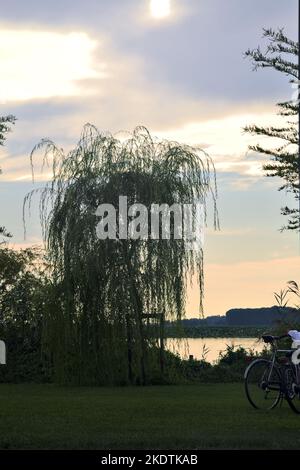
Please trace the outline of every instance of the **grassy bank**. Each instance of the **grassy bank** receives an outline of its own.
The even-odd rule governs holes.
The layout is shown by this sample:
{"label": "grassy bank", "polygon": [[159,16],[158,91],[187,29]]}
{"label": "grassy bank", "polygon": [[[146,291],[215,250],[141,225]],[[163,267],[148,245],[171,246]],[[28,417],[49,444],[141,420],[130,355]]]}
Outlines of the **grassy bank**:
{"label": "grassy bank", "polygon": [[300,444],[299,428],[300,418],[292,413],[286,405],[266,414],[252,410],[245,398],[242,384],[209,384],[174,386],[107,388],[65,388],[52,385],[0,384],[0,447],[7,449],[11,448],[70,449],[108,449],[167,448],[172,449],[195,448],[275,448],[280,449],[299,448]]}

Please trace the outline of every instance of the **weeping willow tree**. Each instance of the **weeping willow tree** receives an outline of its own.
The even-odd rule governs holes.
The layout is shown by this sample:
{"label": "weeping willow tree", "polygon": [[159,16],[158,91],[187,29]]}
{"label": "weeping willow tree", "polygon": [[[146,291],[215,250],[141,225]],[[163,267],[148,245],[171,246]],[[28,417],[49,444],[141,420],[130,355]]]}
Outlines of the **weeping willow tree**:
{"label": "weeping willow tree", "polygon": [[[64,382],[108,384],[113,383],[145,383],[151,379],[154,353],[157,349],[157,337],[148,334],[144,317],[146,313],[158,312],[166,320],[178,320],[184,317],[188,276],[196,276],[198,280],[200,309],[202,304],[203,286],[203,247],[191,250],[185,239],[176,239],[171,235],[169,239],[152,239],[149,225],[149,237],[122,239],[117,227],[117,239],[99,239],[96,232],[98,219],[96,212],[100,204],[112,204],[116,209],[116,217],[120,216],[118,206],[120,196],[127,196],[129,206],[136,203],[142,204],[151,211],[151,204],[195,203],[200,201],[203,205],[206,219],[206,199],[211,194],[214,210],[214,222],[217,227],[215,171],[212,162],[204,151],[174,142],[154,140],[145,128],[139,127],[126,139],[120,139],[108,134],[101,134],[94,126],[86,125],[76,148],[66,155],[50,140],[43,140],[33,149],[32,157],[42,149],[45,163],[52,164],[53,178],[40,192],[40,213],[44,236],[52,268],[55,287],[52,309],[45,319],[45,330],[44,341],[51,354],[56,380]],[[25,207],[31,203],[32,192],[25,201]],[[128,223],[133,219],[128,215]]]}

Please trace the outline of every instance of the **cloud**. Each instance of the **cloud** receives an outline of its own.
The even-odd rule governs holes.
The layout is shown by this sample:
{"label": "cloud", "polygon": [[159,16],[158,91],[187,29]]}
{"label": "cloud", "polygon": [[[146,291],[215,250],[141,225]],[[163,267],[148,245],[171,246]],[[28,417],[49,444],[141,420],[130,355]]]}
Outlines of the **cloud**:
{"label": "cloud", "polygon": [[[210,154],[218,159],[224,160],[224,156],[231,156],[231,160],[238,162],[241,158],[241,154],[246,154],[248,145],[265,141],[270,142],[269,138],[266,139],[262,137],[252,136],[243,132],[243,128],[247,125],[254,123],[259,126],[282,125],[283,121],[281,117],[274,115],[274,112],[267,112],[261,113],[258,107],[257,111],[247,114],[236,113],[234,109],[230,112],[227,108],[227,114],[214,119],[202,119],[199,121],[187,123],[181,127],[157,132],[158,135],[195,145],[205,143],[206,147]],[[273,139],[274,143],[278,143],[278,139]]]}
{"label": "cloud", "polygon": [[29,175],[30,166],[29,161],[29,156],[19,155],[12,157],[8,154],[7,150],[1,152],[0,157],[0,166],[2,173],[0,177],[2,182],[5,181],[9,182],[10,181],[16,181],[24,179],[31,180],[31,175]]}
{"label": "cloud", "polygon": [[[281,118],[269,112],[261,114],[258,109],[249,114],[239,114],[238,110],[231,110],[234,114],[221,116],[217,119],[206,118],[199,113],[199,120],[174,127],[170,129],[165,124],[169,114],[171,119],[181,119],[176,113],[179,106],[187,120],[190,111],[192,115],[196,112],[193,104],[189,108],[189,100],[184,101],[181,97],[172,100],[172,93],[165,94],[160,90],[153,89],[146,92],[140,87],[134,88],[130,86],[131,76],[128,67],[125,62],[119,69],[124,71],[121,82],[115,78],[116,69],[110,80],[110,88],[106,88],[109,95],[105,98],[95,95],[91,101],[84,103],[78,98],[77,108],[60,113],[59,102],[57,115],[50,116],[46,120],[42,119],[33,126],[32,119],[28,121],[18,122],[13,134],[20,143],[27,135],[31,135],[31,145],[27,148],[27,156],[24,156],[24,172],[22,176],[22,155],[9,159],[7,153],[3,155],[2,162],[4,173],[3,178],[10,180],[21,177],[26,179],[29,173],[28,156],[34,144],[43,137],[48,136],[67,151],[76,144],[84,122],[90,121],[104,131],[110,128],[114,132],[121,130],[130,131],[139,123],[144,124],[148,120],[152,134],[160,139],[168,139],[201,147],[212,157],[218,174],[231,174],[236,176],[243,176],[243,180],[233,179],[232,183],[236,189],[247,189],[263,176],[262,164],[268,159],[249,151],[247,146],[258,142],[268,146],[278,144],[278,139],[273,139],[272,143],[267,139],[246,134],[242,130],[245,125],[254,122],[258,125],[275,125],[281,123]],[[163,110],[158,117],[157,110],[157,103],[165,100],[170,104],[168,110]],[[117,121],[128,123],[128,127],[118,127]],[[105,115],[105,123],[111,126],[104,127],[101,119]],[[118,101],[120,106],[118,116],[115,113]],[[123,90],[128,85],[126,94]],[[115,70],[113,64],[110,69]],[[157,121],[161,124],[156,127]],[[33,135],[36,140],[32,140]]]}
{"label": "cloud", "polygon": [[212,235],[220,237],[226,237],[243,236],[249,234],[253,234],[256,230],[252,227],[245,227],[243,228],[236,228],[226,229],[216,230],[212,228],[206,228],[205,230],[205,234],[208,235]]}
{"label": "cloud", "polygon": [[0,85],[0,102],[20,101],[61,96],[75,96],[84,92],[80,82],[84,80],[105,77],[105,63],[95,68],[92,57],[98,43],[82,32],[62,33],[6,29],[0,32],[0,60],[1,64]]}
{"label": "cloud", "polygon": [[[34,145],[43,137],[48,137],[67,151],[76,144],[83,125],[89,121],[104,131],[132,130],[136,125],[144,125],[160,138],[172,139],[204,148],[213,158],[218,174],[235,175],[234,182],[236,188],[246,189],[262,177],[263,157],[248,154],[248,144],[259,142],[257,138],[242,133],[242,128],[247,124],[269,125],[280,121],[274,114],[274,108],[267,102],[248,104],[245,114],[245,102],[234,102],[224,99],[196,99],[178,90],[174,84],[161,80],[157,82],[147,68],[148,58],[133,52],[126,53],[126,48],[115,49],[108,33],[96,41],[83,31],[74,33],[28,31],[22,28],[3,29],[0,33],[0,59],[4,72],[0,77],[0,95],[9,100],[6,106],[7,112],[14,112],[18,118],[17,124],[7,143],[8,154],[2,162],[4,173],[1,180],[18,180],[31,178],[28,156]],[[238,176],[243,176],[243,180],[238,181]]]}
{"label": "cloud", "polygon": [[[273,147],[283,142],[281,140],[262,136],[252,136],[244,132],[243,128],[247,125],[254,123],[259,126],[282,126],[283,122],[282,117],[275,115],[271,112],[260,113],[258,108],[257,111],[247,114],[231,113],[233,115],[221,116],[217,119],[210,119],[193,122],[188,123],[180,127],[167,130],[161,130],[155,133],[160,137],[174,140],[194,145],[198,145],[205,149],[213,159],[216,169],[218,173],[233,173],[250,177],[247,185],[254,182],[264,174],[262,168],[265,159],[260,155],[256,155],[248,150],[248,145],[253,145],[258,143],[269,148]],[[243,188],[245,187],[245,180],[242,184]]]}

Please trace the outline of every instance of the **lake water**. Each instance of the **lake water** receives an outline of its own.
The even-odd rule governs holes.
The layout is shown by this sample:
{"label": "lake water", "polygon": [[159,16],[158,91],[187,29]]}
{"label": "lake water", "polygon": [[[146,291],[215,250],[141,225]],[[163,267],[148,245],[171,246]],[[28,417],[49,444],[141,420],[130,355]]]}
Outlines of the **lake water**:
{"label": "lake water", "polygon": [[195,359],[202,359],[204,349],[208,350],[205,357],[208,362],[212,363],[217,360],[221,351],[225,351],[227,345],[234,345],[235,347],[242,346],[248,351],[252,350],[260,352],[264,348],[264,343],[256,338],[194,338],[178,339],[168,338],[166,344],[168,349],[173,352],[178,352],[181,358],[187,359],[189,355],[193,355]]}

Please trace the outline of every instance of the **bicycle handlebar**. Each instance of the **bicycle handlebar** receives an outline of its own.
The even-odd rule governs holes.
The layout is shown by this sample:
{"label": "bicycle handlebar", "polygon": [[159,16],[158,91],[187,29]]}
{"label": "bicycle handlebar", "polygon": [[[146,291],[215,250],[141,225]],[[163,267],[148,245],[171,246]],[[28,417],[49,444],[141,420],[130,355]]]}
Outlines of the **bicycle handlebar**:
{"label": "bicycle handlebar", "polygon": [[275,336],[274,339],[278,340],[289,337],[291,336],[289,334],[285,334],[280,336]]}

